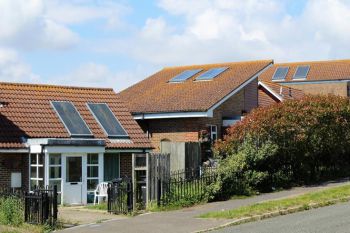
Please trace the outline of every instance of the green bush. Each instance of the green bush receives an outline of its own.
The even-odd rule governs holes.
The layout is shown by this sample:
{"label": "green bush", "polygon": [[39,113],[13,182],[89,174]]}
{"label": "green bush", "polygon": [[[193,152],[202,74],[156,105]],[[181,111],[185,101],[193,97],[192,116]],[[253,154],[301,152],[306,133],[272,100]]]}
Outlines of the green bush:
{"label": "green bush", "polygon": [[238,194],[257,190],[262,191],[298,184],[315,182],[331,178],[335,178],[349,175],[350,169],[350,106],[348,98],[333,96],[307,96],[300,100],[290,100],[264,108],[257,108],[240,122],[229,128],[223,141],[219,141],[214,148],[214,154],[220,160],[218,180],[213,188],[214,193],[227,193]]}
{"label": "green bush", "polygon": [[1,197],[0,200],[0,224],[5,225],[17,226],[21,225],[24,221],[24,213],[22,200],[16,197]]}

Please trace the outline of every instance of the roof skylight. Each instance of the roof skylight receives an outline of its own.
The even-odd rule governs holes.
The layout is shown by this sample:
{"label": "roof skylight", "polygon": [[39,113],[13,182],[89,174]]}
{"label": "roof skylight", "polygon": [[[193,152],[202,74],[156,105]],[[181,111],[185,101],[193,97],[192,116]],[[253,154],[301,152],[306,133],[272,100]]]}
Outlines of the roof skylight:
{"label": "roof skylight", "polygon": [[186,70],[176,76],[172,78],[169,82],[174,83],[183,82],[190,78],[201,71],[203,70],[201,69],[194,69],[192,70]]}
{"label": "roof skylight", "polygon": [[229,68],[227,67],[221,67],[219,68],[213,68],[207,71],[196,78],[195,80],[198,81],[211,80],[222,73],[223,72]]}
{"label": "roof skylight", "polygon": [[310,67],[309,65],[304,65],[306,66],[298,66],[296,71],[293,77],[293,79],[306,79],[307,75],[309,71]]}
{"label": "roof skylight", "polygon": [[272,80],[284,80],[288,72],[289,68],[290,67],[278,67],[275,72],[272,78]]}
{"label": "roof skylight", "polygon": [[87,105],[95,118],[107,135],[108,137],[113,138],[129,138],[128,134],[127,133],[122,126],[107,104],[103,103],[88,103]]}
{"label": "roof skylight", "polygon": [[63,101],[52,101],[51,103],[54,109],[62,122],[72,137],[85,136],[92,136],[92,134],[90,130],[85,122],[75,107],[71,102]]}

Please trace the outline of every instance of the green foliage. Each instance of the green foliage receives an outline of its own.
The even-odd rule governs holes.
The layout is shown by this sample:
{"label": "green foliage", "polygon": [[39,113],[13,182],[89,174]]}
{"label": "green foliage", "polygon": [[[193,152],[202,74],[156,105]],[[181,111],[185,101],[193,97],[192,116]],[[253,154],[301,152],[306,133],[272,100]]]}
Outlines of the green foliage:
{"label": "green foliage", "polygon": [[21,225],[24,221],[24,213],[22,200],[16,197],[6,197],[8,198],[1,197],[0,200],[0,224],[5,225],[17,226]]}
{"label": "green foliage", "polygon": [[350,169],[350,106],[348,98],[333,96],[308,96],[300,100],[291,100],[265,108],[257,108],[243,120],[228,129],[226,138],[215,145],[214,150],[215,155],[220,161],[218,180],[212,189],[212,193],[239,194],[255,191],[266,191],[288,186],[297,183],[309,183],[349,175]]}

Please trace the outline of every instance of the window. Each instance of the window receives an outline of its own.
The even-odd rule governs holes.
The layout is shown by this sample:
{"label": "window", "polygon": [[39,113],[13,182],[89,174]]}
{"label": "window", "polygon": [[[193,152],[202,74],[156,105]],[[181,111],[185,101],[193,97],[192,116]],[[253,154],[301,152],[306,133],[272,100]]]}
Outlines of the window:
{"label": "window", "polygon": [[81,116],[75,107],[71,102],[63,101],[52,101],[51,103],[61,121],[64,125],[71,136],[92,136],[92,134],[90,130]]}
{"label": "window", "polygon": [[176,83],[183,82],[190,78],[201,71],[203,70],[201,69],[194,69],[192,70],[186,70],[174,77],[168,82],[172,83]]}
{"label": "window", "polygon": [[288,72],[289,68],[290,67],[278,67],[275,72],[272,78],[272,80],[284,80]]}
{"label": "window", "polygon": [[58,196],[58,201],[60,204],[61,198],[61,183],[62,179],[61,175],[61,154],[50,154],[49,157],[49,184],[52,188],[55,184],[57,186]]}
{"label": "window", "polygon": [[347,90],[347,96],[350,97],[350,83],[348,83]]}
{"label": "window", "polygon": [[104,154],[104,181],[111,181],[115,179],[120,177],[120,157],[119,153],[108,153]]}
{"label": "window", "polygon": [[227,67],[222,67],[218,68],[214,68],[207,71],[196,78],[196,81],[202,81],[206,80],[206,81],[214,79],[215,77],[219,75],[226,70],[227,70]]}
{"label": "window", "polygon": [[304,66],[298,66],[296,71],[293,77],[293,79],[304,79],[306,78],[310,68],[310,66],[308,65]]}
{"label": "window", "polygon": [[88,201],[96,188],[99,182],[99,155],[97,154],[88,154],[87,157],[87,183],[88,199]]}
{"label": "window", "polygon": [[109,138],[129,138],[129,137],[125,130],[117,119],[116,117],[110,109],[108,105],[104,103],[88,103],[87,105],[95,118],[105,132]]}
{"label": "window", "polygon": [[40,154],[30,154],[30,191],[32,191],[37,187],[43,187],[44,185],[44,155]]}
{"label": "window", "polygon": [[217,139],[217,126],[215,125],[210,125],[209,127],[210,133],[210,137],[212,142],[216,141]]}

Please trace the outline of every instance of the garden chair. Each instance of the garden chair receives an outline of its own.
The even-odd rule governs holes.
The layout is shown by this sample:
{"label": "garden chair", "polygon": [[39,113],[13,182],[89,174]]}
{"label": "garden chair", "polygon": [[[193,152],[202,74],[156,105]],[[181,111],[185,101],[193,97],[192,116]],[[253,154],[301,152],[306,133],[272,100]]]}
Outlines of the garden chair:
{"label": "garden chair", "polygon": [[100,201],[100,198],[106,197],[106,199],[108,195],[107,192],[108,188],[108,184],[107,182],[103,182],[99,184],[98,184],[94,192],[94,206],[96,203],[96,199],[97,197],[97,202],[99,205]]}

